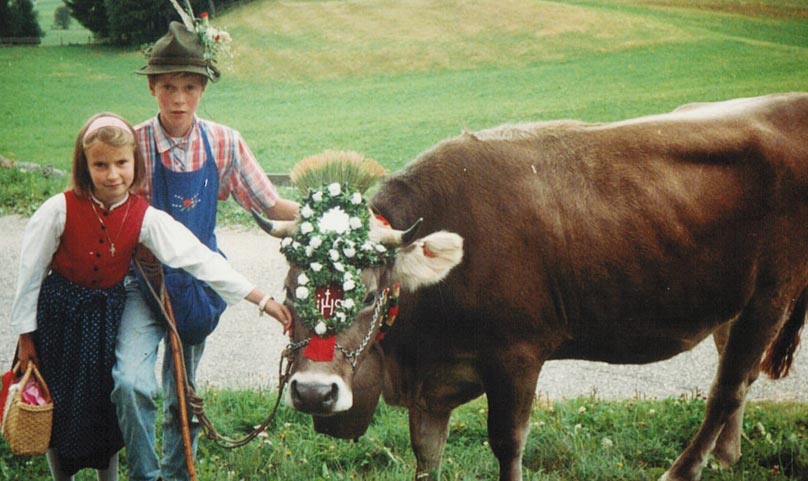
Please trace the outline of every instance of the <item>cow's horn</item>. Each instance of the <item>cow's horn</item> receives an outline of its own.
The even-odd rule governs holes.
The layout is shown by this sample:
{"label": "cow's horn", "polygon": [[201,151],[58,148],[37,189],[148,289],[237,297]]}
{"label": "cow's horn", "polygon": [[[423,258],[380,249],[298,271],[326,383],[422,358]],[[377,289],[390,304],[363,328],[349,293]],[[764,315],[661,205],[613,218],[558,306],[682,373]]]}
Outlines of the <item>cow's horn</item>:
{"label": "cow's horn", "polygon": [[379,243],[391,247],[399,247],[409,244],[415,237],[424,218],[419,218],[405,231],[398,230],[387,227],[376,226],[375,228],[371,230],[371,239]]}
{"label": "cow's horn", "polygon": [[256,210],[252,208],[251,212],[258,225],[267,233],[275,237],[281,238],[293,236],[297,231],[297,221],[273,221],[264,217]]}

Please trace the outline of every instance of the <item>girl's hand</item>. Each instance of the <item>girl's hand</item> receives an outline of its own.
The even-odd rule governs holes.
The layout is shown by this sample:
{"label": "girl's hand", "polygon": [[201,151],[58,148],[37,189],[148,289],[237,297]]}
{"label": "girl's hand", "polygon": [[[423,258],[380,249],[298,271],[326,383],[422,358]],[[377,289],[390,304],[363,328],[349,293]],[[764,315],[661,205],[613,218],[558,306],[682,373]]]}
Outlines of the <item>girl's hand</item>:
{"label": "girl's hand", "polygon": [[274,299],[270,299],[264,306],[263,311],[278,320],[283,326],[283,333],[291,335],[292,321],[291,313],[288,307],[275,301]]}
{"label": "girl's hand", "polygon": [[31,362],[38,366],[40,365],[39,359],[36,350],[31,333],[26,333],[19,336],[18,347],[18,356],[20,363],[20,367],[23,372],[27,371],[28,363]]}

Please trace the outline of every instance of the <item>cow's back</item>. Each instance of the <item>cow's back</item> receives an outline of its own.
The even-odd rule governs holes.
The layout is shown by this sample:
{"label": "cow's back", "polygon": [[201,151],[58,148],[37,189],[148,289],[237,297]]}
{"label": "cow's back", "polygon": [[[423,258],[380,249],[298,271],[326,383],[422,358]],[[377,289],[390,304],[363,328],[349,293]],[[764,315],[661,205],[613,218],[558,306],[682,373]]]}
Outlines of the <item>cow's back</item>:
{"label": "cow's back", "polygon": [[[688,343],[709,333],[717,324],[740,311],[759,284],[759,276],[772,268],[771,249],[795,251],[806,246],[790,237],[805,234],[805,201],[808,188],[808,95],[791,94],[689,106],[668,114],[606,124],[559,122],[513,125],[460,136],[441,143],[384,183],[373,205],[397,227],[407,226],[420,216],[425,218],[421,233],[444,229],[459,233],[465,240],[464,260],[443,284],[412,297],[413,335],[441,346],[456,346],[459,352],[479,354],[498,340],[562,345],[565,339],[612,337],[628,351],[649,345],[643,334],[637,335],[637,325],[663,326],[650,335],[677,339],[692,329]],[[673,342],[668,348],[671,354],[684,347]],[[648,357],[669,355],[659,347]],[[603,353],[574,353],[570,354],[596,358]]]}

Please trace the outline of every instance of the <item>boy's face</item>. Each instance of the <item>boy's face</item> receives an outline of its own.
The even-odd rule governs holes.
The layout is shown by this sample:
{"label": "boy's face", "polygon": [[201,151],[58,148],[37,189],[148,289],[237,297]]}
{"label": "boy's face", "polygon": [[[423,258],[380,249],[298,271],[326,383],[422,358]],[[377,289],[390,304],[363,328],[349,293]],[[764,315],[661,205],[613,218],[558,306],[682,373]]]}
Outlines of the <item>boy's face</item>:
{"label": "boy's face", "polygon": [[184,136],[192,125],[194,115],[205,90],[205,84],[204,79],[201,75],[184,73],[160,74],[154,80],[149,82],[149,88],[152,95],[156,98],[160,113],[160,120],[167,132],[172,136],[177,137]]}

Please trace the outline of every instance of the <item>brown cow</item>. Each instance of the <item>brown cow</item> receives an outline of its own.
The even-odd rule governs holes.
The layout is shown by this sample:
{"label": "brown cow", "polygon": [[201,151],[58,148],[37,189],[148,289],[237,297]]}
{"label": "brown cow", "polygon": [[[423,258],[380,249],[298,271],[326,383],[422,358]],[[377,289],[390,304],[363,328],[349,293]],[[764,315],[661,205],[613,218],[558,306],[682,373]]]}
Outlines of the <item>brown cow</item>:
{"label": "brown cow", "polygon": [[[689,349],[719,329],[720,360],[702,426],[662,480],[697,480],[710,451],[725,465],[739,458],[741,424],[746,393],[759,374],[763,354],[770,345],[768,367],[775,377],[786,374],[805,318],[808,281],[808,94],[793,93],[686,106],[666,114],[601,125],[567,121],[502,126],[445,140],[384,182],[371,204],[397,229],[424,218],[419,233],[454,232],[463,238],[462,262],[453,269],[447,264],[421,286],[420,269],[400,269],[419,253],[418,263],[434,259],[429,237],[406,243],[394,265],[364,270],[363,277],[369,292],[377,292],[408,275],[398,322],[371,354],[372,367],[364,369],[360,355],[356,371],[339,355],[331,362],[312,362],[297,353],[290,404],[317,416],[339,413],[337,418],[316,418],[319,430],[346,437],[362,434],[375,407],[382,377],[385,402],[409,408],[411,442],[417,459],[416,479],[437,479],[452,409],[485,393],[488,399],[488,441],[500,465],[500,480],[520,480],[522,454],[539,371],[548,359],[580,359],[618,363],[646,363],[662,360]],[[372,323],[375,299],[369,295],[368,305],[338,341],[352,347],[377,328]],[[296,318],[295,341],[309,335]],[[285,285],[293,293],[296,278],[294,265]],[[351,385],[363,384],[361,394],[351,392]]]}

